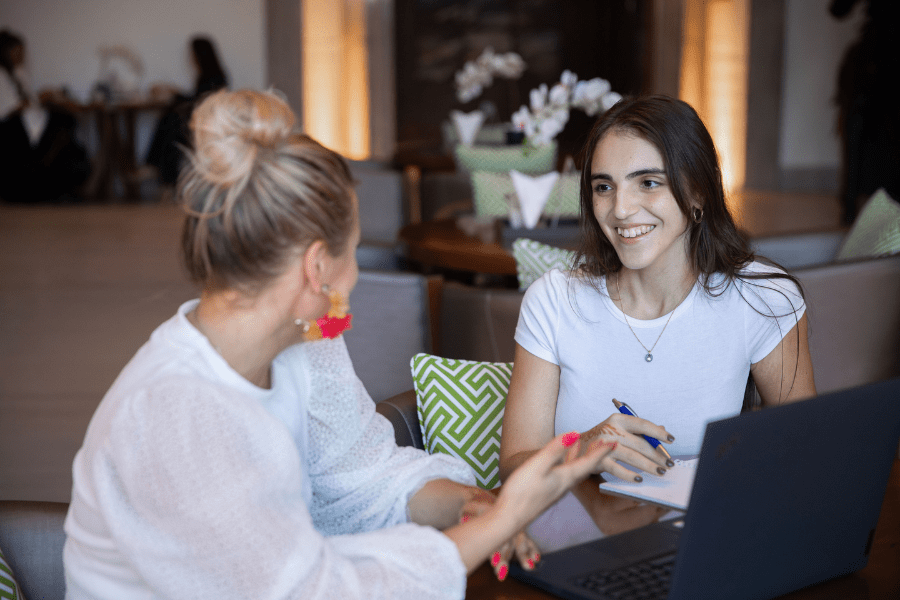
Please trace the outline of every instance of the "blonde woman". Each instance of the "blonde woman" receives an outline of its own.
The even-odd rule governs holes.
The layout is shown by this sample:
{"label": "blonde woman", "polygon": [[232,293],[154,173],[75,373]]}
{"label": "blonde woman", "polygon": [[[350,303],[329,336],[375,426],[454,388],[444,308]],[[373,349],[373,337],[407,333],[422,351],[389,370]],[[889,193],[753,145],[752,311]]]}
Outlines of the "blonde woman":
{"label": "blonde woman", "polygon": [[199,299],[184,303],[173,317],[161,325],[120,374],[96,411],[73,467],[74,484],[64,554],[68,600],[335,598],[463,598],[467,575],[490,555],[501,579],[514,552],[524,564],[537,559],[530,541],[518,534],[530,520],[596,467],[613,446],[596,444],[580,452],[576,434],[556,438],[507,480],[498,499],[471,486],[473,475],[461,461],[395,445],[389,423],[381,417],[355,375],[342,338],[307,341],[313,332],[335,337],[346,322],[343,305],[357,279],[358,212],[347,165],[339,156],[294,130],[294,116],[281,99],[270,93],[221,91],[201,102],[192,118],[195,151],[179,186],[186,213],[182,248],[188,272],[202,290]]}

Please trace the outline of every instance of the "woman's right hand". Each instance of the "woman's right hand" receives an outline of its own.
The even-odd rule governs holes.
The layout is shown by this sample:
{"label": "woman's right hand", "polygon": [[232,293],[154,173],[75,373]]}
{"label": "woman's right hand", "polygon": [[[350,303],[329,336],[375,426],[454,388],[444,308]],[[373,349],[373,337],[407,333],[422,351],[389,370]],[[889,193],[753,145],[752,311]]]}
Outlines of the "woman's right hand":
{"label": "woman's right hand", "polygon": [[536,452],[510,474],[501,487],[497,501],[484,512],[443,531],[456,545],[463,563],[469,574],[489,556],[493,553],[492,564],[501,580],[505,577],[507,564],[514,551],[521,557],[535,556],[534,548],[521,547],[518,541],[512,542],[513,537],[567,491],[599,468],[600,462],[614,450],[615,444],[598,440],[591,444],[582,444],[579,440],[580,434],[573,432],[556,437],[540,450]]}
{"label": "woman's right hand", "polygon": [[582,438],[589,443],[597,440],[617,444],[616,449],[601,460],[599,468],[593,473],[597,474],[604,471],[623,479],[641,481],[640,476],[618,463],[620,461],[646,472],[664,476],[667,469],[674,466],[673,462],[643,438],[643,434],[652,437],[663,443],[670,443],[674,441],[674,437],[662,427],[645,419],[616,412],[594,427],[582,434]]}
{"label": "woman's right hand", "polygon": [[523,528],[575,485],[591,474],[602,470],[601,464],[615,451],[617,443],[599,439],[585,444],[576,431],[558,436],[518,467],[503,483],[497,503],[502,511],[514,511],[519,525]]}

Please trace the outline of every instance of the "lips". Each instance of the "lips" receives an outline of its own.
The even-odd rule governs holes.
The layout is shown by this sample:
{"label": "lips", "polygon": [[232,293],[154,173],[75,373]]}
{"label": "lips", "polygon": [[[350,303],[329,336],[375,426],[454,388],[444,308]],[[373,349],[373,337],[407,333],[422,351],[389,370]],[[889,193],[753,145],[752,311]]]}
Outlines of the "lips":
{"label": "lips", "polygon": [[655,225],[644,225],[642,226],[638,226],[627,228],[616,227],[615,229],[619,236],[626,238],[635,238],[646,234],[655,229]]}

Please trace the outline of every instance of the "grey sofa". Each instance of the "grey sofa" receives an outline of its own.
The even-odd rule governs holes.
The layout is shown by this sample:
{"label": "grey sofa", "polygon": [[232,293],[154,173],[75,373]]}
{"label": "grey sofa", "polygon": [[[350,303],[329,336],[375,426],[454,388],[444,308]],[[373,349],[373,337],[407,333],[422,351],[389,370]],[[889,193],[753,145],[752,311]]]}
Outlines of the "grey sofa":
{"label": "grey sofa", "polygon": [[67,503],[49,502],[8,501],[0,501],[0,545],[25,598],[32,600],[63,600],[65,593],[62,554],[65,537],[63,526],[68,508]]}
{"label": "grey sofa", "polygon": [[[900,376],[900,255],[839,262],[834,260],[846,234],[843,230],[767,237],[752,240],[756,252],[777,262],[797,276],[803,286],[808,307],[809,341],[817,390],[820,394]],[[496,362],[511,362],[514,356],[514,334],[523,293],[518,291],[469,287],[455,283],[446,283],[442,290],[439,315],[440,343],[437,353],[444,357]],[[416,418],[414,392],[408,391],[385,400],[378,410],[391,419],[397,430],[408,422],[410,430],[398,434],[398,439],[422,446]]]}

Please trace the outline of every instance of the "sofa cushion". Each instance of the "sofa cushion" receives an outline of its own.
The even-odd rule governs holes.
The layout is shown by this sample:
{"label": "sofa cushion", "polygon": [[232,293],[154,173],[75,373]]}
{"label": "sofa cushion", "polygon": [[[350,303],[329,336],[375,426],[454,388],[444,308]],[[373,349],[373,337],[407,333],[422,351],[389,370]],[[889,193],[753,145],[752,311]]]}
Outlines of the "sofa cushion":
{"label": "sofa cushion", "polygon": [[840,260],[896,254],[900,251],[900,203],[891,198],[884,189],[879,189],[865,204],[849,232],[837,257]]}
{"label": "sofa cushion", "polygon": [[14,600],[19,600],[21,597],[18,586],[13,575],[11,568],[8,564],[3,554],[2,549],[0,549],[0,598],[8,598]]}
{"label": "sofa cushion", "polygon": [[486,490],[499,486],[499,451],[502,420],[513,363],[492,363],[451,359],[420,353],[413,357],[411,365],[424,446],[429,453],[438,452],[460,457],[471,466],[479,486]]}
{"label": "sofa cushion", "polygon": [[547,245],[527,238],[519,238],[513,244],[513,254],[516,262],[519,285],[519,290],[524,290],[545,273],[554,268],[565,270],[571,269],[575,253],[572,251]]}

